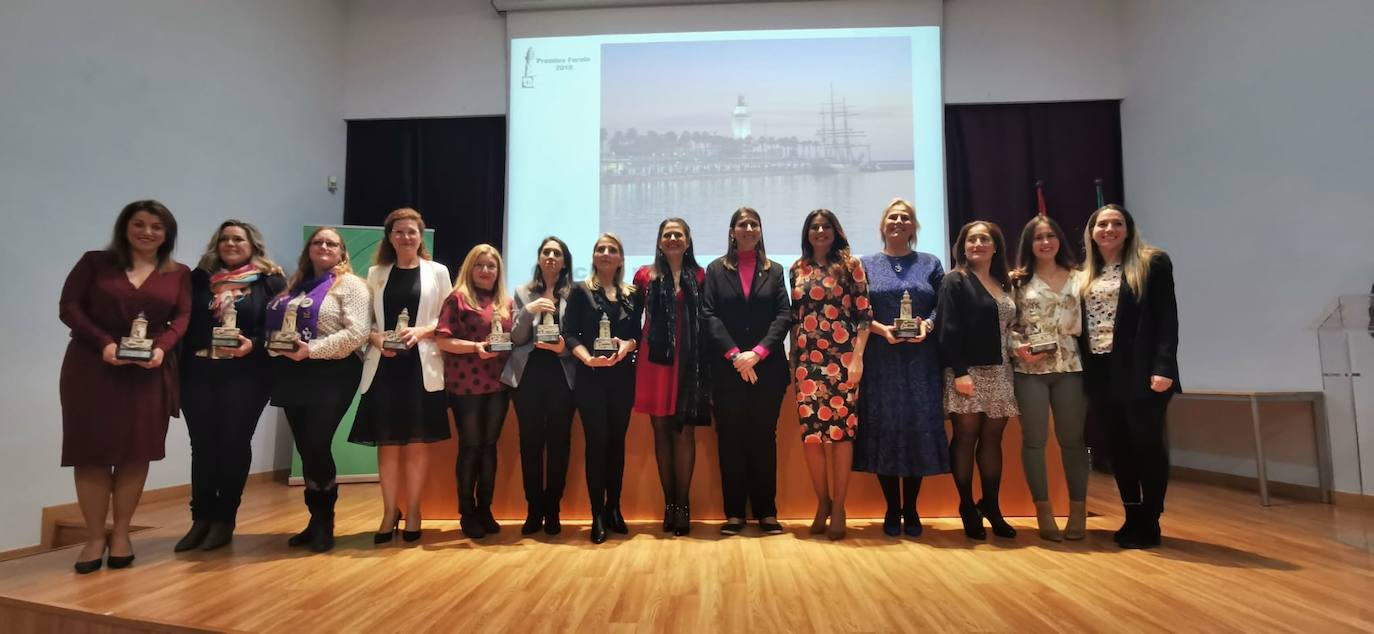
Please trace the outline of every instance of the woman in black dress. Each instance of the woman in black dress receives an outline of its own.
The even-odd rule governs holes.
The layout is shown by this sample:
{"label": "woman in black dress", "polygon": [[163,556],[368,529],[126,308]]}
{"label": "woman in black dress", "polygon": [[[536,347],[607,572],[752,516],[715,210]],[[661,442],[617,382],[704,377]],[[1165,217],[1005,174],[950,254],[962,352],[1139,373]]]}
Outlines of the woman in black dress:
{"label": "woman in black dress", "polygon": [[[383,518],[373,543],[386,543],[394,537],[399,519],[398,493],[403,476],[407,498],[403,537],[408,543],[420,539],[420,506],[427,477],[431,443],[450,438],[444,387],[443,357],[433,338],[442,302],[452,290],[447,267],[432,260],[423,241],[424,221],[417,211],[404,207],[389,214],[384,223],[384,239],[376,251],[374,265],[369,269],[368,280],[372,302],[372,329],[360,387],[362,396],[349,440],[354,443],[377,447],[378,469],[382,492]],[[402,311],[408,319],[406,327],[397,327]]]}

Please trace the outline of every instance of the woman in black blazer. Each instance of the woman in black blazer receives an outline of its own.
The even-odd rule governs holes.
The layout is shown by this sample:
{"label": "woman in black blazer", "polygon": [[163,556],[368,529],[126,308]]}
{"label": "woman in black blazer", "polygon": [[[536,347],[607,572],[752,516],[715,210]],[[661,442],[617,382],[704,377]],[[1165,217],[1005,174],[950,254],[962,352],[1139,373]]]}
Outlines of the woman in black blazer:
{"label": "woman in black blazer", "polygon": [[1089,403],[1107,432],[1110,457],[1125,511],[1126,522],[1114,537],[1123,548],[1150,548],[1161,543],[1159,522],[1168,481],[1169,463],[1165,427],[1168,402],[1180,389],[1177,359],[1178,319],[1171,260],[1165,252],[1146,243],[1137,233],[1134,220],[1123,207],[1112,204],[1096,210],[1087,221],[1084,240],[1087,252],[1081,349]]}
{"label": "woman in black blazer", "polygon": [[719,455],[726,521],[720,532],[727,536],[739,534],[745,526],[746,503],[750,504],[763,534],[781,534],[783,530],[776,517],[776,437],[777,417],[789,378],[783,342],[791,323],[789,293],[783,281],[783,266],[766,258],[759,213],[748,207],[741,207],[731,217],[727,254],[708,265],[704,286],[702,315],[713,347],[711,353],[714,413],[717,424]]}
{"label": "woman in black blazer", "polygon": [[[1007,352],[1009,331],[1015,317],[1003,235],[995,223],[976,220],[963,226],[953,246],[954,268],[943,278],[937,301],[941,312],[937,325],[939,346],[946,367],[944,404],[954,426],[950,448],[952,471],[960,499],[960,513],[966,536],[975,539],[986,539],[982,521],[985,516],[997,537],[1011,538],[1017,534],[1001,515],[998,497],[1002,470],[1002,437],[1008,418],[1019,414],[1013,387],[1013,375]],[[982,500],[973,503],[972,476],[975,459],[979,470]]]}
{"label": "woman in black blazer", "polygon": [[[640,336],[643,307],[636,304],[635,288],[624,282],[624,251],[621,241],[613,234],[605,233],[600,236],[594,246],[592,269],[585,281],[572,286],[560,327],[565,343],[578,363],[573,391],[574,399],[583,426],[585,445],[585,472],[592,513],[591,542],[599,544],[606,540],[608,530],[623,534],[629,533],[619,506],[624,474],[625,440],[635,396],[635,366],[632,357]],[[610,337],[617,348],[613,351],[596,350],[596,339],[600,338],[599,325],[603,315],[608,319]]]}
{"label": "woman in black blazer", "polygon": [[[191,529],[173,546],[176,553],[195,549],[214,550],[230,543],[252,459],[251,441],[271,391],[271,370],[265,348],[267,303],[285,288],[286,282],[282,269],[268,258],[261,233],[252,224],[232,219],[221,223],[191,277],[191,309],[189,326],[182,346],[181,399],[192,450],[191,475]],[[236,346],[215,345],[213,329],[222,326],[231,313],[238,331]]]}

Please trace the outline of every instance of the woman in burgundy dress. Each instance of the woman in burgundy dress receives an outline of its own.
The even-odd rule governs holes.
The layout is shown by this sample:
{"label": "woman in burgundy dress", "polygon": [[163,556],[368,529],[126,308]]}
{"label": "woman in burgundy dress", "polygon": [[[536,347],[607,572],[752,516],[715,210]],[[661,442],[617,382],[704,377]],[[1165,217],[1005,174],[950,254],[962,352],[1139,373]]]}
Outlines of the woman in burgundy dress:
{"label": "woman in burgundy dress", "polygon": [[[109,549],[108,566],[125,569],[134,559],[129,533],[131,518],[140,498],[150,462],[164,457],[169,418],[179,414],[177,369],[174,348],[185,331],[190,311],[190,270],[171,259],[178,233],[175,218],[165,206],[152,199],[129,203],[117,217],[110,245],[105,250],[86,252],[66,278],[59,301],[59,317],[72,331],[62,366],[59,387],[63,424],[62,466],[74,466],[75,486],[88,537],[74,568],[82,575],[100,569],[102,555]],[[121,338],[130,335],[133,322],[141,315],[146,321],[146,336],[152,344],[148,360],[123,360],[117,355]],[[107,543],[104,523],[113,498],[113,528]]]}
{"label": "woman in burgundy dress", "polygon": [[675,535],[686,535],[690,530],[689,494],[695,455],[695,426],[710,425],[709,388],[702,356],[704,345],[701,309],[705,272],[696,262],[688,224],[680,218],[668,218],[660,224],[654,265],[641,267],[634,275],[633,284],[639,291],[645,317],[641,341],[646,351],[636,358],[636,386],[634,410],[649,415],[653,423],[657,464],[665,501],[664,530],[672,530]]}

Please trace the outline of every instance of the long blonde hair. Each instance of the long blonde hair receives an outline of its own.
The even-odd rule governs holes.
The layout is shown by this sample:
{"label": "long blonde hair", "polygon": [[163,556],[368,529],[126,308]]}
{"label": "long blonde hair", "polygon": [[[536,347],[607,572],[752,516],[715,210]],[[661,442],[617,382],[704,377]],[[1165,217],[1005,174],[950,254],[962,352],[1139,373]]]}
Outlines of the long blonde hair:
{"label": "long blonde hair", "polygon": [[331,270],[335,275],[335,279],[331,282],[331,289],[339,283],[345,275],[353,274],[351,262],[346,243],[337,229],[331,226],[322,226],[316,229],[306,240],[297,262],[296,270],[289,279],[284,293],[289,295],[302,282],[306,279],[306,271],[313,273],[313,266],[309,254],[310,245],[321,232],[328,231],[334,233],[339,240],[340,260]]}
{"label": "long blonde hair", "polygon": [[229,219],[224,221],[214,233],[199,261],[198,268],[210,273],[215,273],[226,267],[218,253],[218,245],[223,233],[227,228],[236,227],[242,229],[245,233],[252,250],[250,260],[257,269],[265,274],[285,274],[280,266],[267,257],[264,238],[261,233],[253,224],[237,219]]}
{"label": "long blonde hair", "polygon": [[624,269],[625,251],[622,243],[616,234],[607,232],[600,235],[594,243],[593,262],[585,279],[585,283],[590,290],[596,291],[601,289],[601,284],[596,271],[595,260],[595,245],[605,241],[613,242],[619,251],[622,259],[613,276],[613,284],[620,298],[624,298],[634,293],[635,287],[624,282]]}
{"label": "long blonde hair", "polygon": [[1106,211],[1116,211],[1123,217],[1126,233],[1122,246],[1121,263],[1123,276],[1137,299],[1144,296],[1151,261],[1155,255],[1163,252],[1140,237],[1132,216],[1124,207],[1116,204],[1108,204],[1094,211],[1088,219],[1084,231],[1085,257],[1084,268],[1086,275],[1086,283],[1081,287],[1085,292],[1102,273],[1105,262],[1099,249],[1092,237],[1092,232],[1100,214]]}
{"label": "long blonde hair", "polygon": [[452,292],[463,298],[469,307],[476,309],[481,306],[476,297],[472,276],[478,258],[484,255],[488,256],[496,261],[498,268],[496,281],[493,288],[494,298],[493,302],[495,314],[503,320],[510,317],[511,301],[507,294],[504,263],[498,250],[490,244],[478,244],[470,250],[462,263],[455,288]]}

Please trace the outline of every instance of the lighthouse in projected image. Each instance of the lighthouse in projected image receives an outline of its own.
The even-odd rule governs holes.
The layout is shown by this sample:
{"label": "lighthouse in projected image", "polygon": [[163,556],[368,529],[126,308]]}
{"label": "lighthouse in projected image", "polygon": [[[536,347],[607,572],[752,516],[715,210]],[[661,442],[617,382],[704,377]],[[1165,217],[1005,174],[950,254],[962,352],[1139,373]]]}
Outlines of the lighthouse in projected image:
{"label": "lighthouse in projected image", "polygon": [[750,116],[747,104],[745,102],[743,95],[740,95],[732,115],[732,123],[733,139],[742,140],[750,136],[751,132]]}

